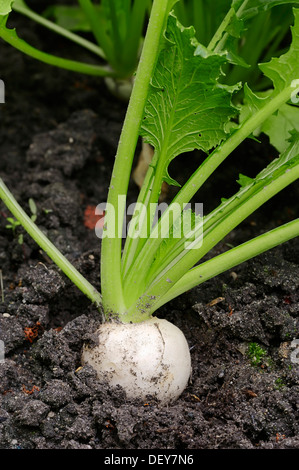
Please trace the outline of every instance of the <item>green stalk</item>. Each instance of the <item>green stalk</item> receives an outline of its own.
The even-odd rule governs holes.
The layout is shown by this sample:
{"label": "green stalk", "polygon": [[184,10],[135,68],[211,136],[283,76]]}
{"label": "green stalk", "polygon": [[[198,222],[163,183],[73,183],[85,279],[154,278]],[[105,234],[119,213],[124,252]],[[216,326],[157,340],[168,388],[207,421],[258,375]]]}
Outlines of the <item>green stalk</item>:
{"label": "green stalk", "polygon": [[225,30],[229,24],[235,12],[234,8],[232,6],[228,12],[220,25],[211,40],[207,48],[210,50],[214,50],[218,42],[220,41]]}
{"label": "green stalk", "polygon": [[158,275],[156,279],[148,289],[144,295],[144,300],[154,299],[152,302],[151,312],[155,307],[156,302],[170,290],[171,286],[175,284],[185,274],[207,253],[232,230],[246,218],[263,204],[287,186],[299,178],[299,166],[298,164],[284,172],[279,176],[265,186],[261,185],[257,193],[250,198],[243,204],[226,217],[212,230],[205,236],[202,244],[197,249],[196,245],[191,249],[181,255],[177,260],[173,260],[170,266]]}
{"label": "green stalk", "polygon": [[[135,277],[137,273],[136,268],[138,265],[138,261],[142,262],[142,256],[153,258],[155,254],[154,252],[149,253],[144,249],[145,245],[149,244],[150,236],[153,231],[152,227],[155,214],[154,208],[157,206],[158,200],[160,194],[165,165],[162,165],[163,161],[160,155],[156,151],[155,156],[157,158],[157,164],[154,168],[150,166],[147,172],[145,180],[141,189],[142,198],[141,202],[146,209],[146,216],[141,221],[141,215],[135,214],[139,224],[141,225],[140,236],[127,237],[125,246],[124,257],[124,262],[125,262],[123,271],[124,285],[124,290],[126,294],[126,298],[130,298],[129,292],[133,289],[135,293],[137,287]],[[142,282],[146,272],[142,270],[139,274],[138,288],[140,282]],[[157,238],[154,243],[160,244],[162,240]],[[156,232],[159,226],[158,227],[156,223]]]}
{"label": "green stalk", "polygon": [[154,177],[147,206],[146,234],[146,238],[140,239],[139,240],[141,248],[151,233],[154,216],[153,211],[149,209],[157,206],[161,190],[165,168],[165,155],[168,145],[169,135],[165,135],[164,142],[160,153],[156,151],[155,154],[156,154],[157,162],[154,169]]}
{"label": "green stalk", "polygon": [[37,23],[50,30],[74,42],[88,50],[104,59],[106,58],[104,51],[97,45],[78,35],[62,27],[38,14],[32,10],[23,2],[13,3],[13,10],[31,19]]}
{"label": "green stalk", "polygon": [[126,36],[123,51],[122,63],[125,65],[128,70],[132,70],[136,65],[140,45],[142,36],[142,30],[146,13],[148,6],[145,0],[141,2],[135,1],[134,2],[129,12]]}
{"label": "green stalk", "polygon": [[94,7],[93,3],[89,0],[77,0],[84,13],[90,25],[93,34],[98,44],[105,52],[105,56],[109,63],[112,63],[113,55],[113,46],[111,40],[107,35],[105,30],[105,26],[102,22],[100,16],[97,11]]}
{"label": "green stalk", "polygon": [[0,197],[10,211],[21,224],[27,232],[36,242],[41,248],[66,275],[99,309],[102,305],[102,298],[100,293],[83,277],[67,259],[51,242],[44,234],[24,211],[20,206],[1,178],[0,179]]}
{"label": "green stalk", "polygon": [[[122,257],[122,277],[125,278],[127,272],[138,253],[139,241],[139,237],[133,237],[127,236],[126,239]],[[148,207],[150,196],[155,174],[155,169],[151,164],[147,171],[137,200],[136,207],[141,204],[145,207]],[[140,219],[135,210],[132,217]]]}
{"label": "green stalk", "polygon": [[[137,71],[134,85],[128,106],[125,120],[120,138],[110,185],[107,202],[108,209],[105,216],[105,225],[109,231],[110,226],[122,227],[124,215],[124,207],[114,216],[114,211],[108,208],[118,208],[119,198],[126,197],[134,155],[150,83],[156,62],[160,45],[160,40],[166,21],[170,3],[166,0],[154,0],[151,14],[142,52]],[[130,321],[129,317],[124,315],[126,308],[124,298],[121,274],[121,258],[122,236],[117,230],[116,236],[111,238],[104,236],[102,243],[102,257],[101,268],[102,290],[104,308],[107,314],[111,313],[118,314],[123,321]]]}
{"label": "green stalk", "polygon": [[290,98],[294,89],[291,85],[290,85],[271,99],[259,110],[253,115],[241,124],[241,125],[234,133],[213,152],[194,173],[188,181],[179,192],[174,201],[182,205],[190,201],[192,198],[207,179],[227,157],[269,117],[279,109],[281,105],[287,102]]}
{"label": "green stalk", "polygon": [[244,0],[243,4],[240,6],[237,12],[235,12],[235,10],[232,6],[230,9],[215,33],[208,46],[208,49],[213,51],[218,52],[222,50],[227,39],[228,35],[225,31],[232,19],[235,13],[237,17],[240,17],[246,7],[247,4],[249,0]]}
{"label": "green stalk", "polygon": [[146,243],[151,233],[155,212],[154,208],[157,206],[161,190],[165,167],[164,151],[166,151],[169,138],[167,135],[164,140],[165,144],[161,150],[161,153],[155,152],[151,165],[149,167],[139,195],[138,202],[142,203],[146,210],[146,216],[141,220],[141,214],[137,214],[138,208],[134,212],[133,217],[138,220],[137,226],[141,225],[141,229],[138,228],[139,236],[136,236],[136,231],[133,235],[133,237],[127,236],[123,258],[123,277],[126,276],[125,283],[129,279],[130,281],[132,274],[132,269],[135,273],[135,268],[132,263],[141,251],[143,247]]}
{"label": "green stalk", "polygon": [[[229,226],[227,222],[229,216],[236,212],[240,208],[246,205],[251,198],[267,184],[264,178],[259,179],[259,174],[256,179],[253,179],[252,184],[240,189],[233,197],[221,204],[213,211],[205,217],[201,219],[199,229],[205,244],[208,234],[214,236],[214,230],[223,222]],[[179,240],[172,248],[169,252],[164,255],[163,260],[160,260],[158,266],[153,263],[153,264],[147,278],[147,284],[150,284],[159,274],[172,265],[174,260],[180,259],[181,253],[183,253],[185,244],[190,244],[194,238],[193,233],[191,238],[191,234],[186,234],[186,236]],[[272,175],[273,180],[277,178],[281,173],[285,171],[285,167],[277,169]],[[195,236],[199,237],[196,233]]]}
{"label": "green stalk", "polygon": [[[131,272],[127,275],[128,279],[131,279],[132,271],[136,269],[132,264],[128,265],[129,257],[131,261],[138,255],[146,243],[152,230],[152,226],[154,217],[154,212],[153,207],[157,206],[165,173],[166,158],[171,136],[171,125],[170,123],[168,129],[164,136],[162,145],[159,151],[156,148],[153,159],[147,173],[141,192],[146,198],[140,200],[147,209],[147,216],[143,220],[139,220],[142,225],[142,229],[140,231],[143,237],[134,237],[133,240],[129,237],[127,239],[125,249],[125,253],[126,271],[128,268]],[[176,103],[173,103],[173,107],[168,120],[169,123],[173,122],[175,115]],[[147,187],[150,181],[151,186]],[[141,218],[137,215],[135,216],[139,218]]]}
{"label": "green stalk", "polygon": [[113,33],[113,40],[112,40],[114,55],[114,59],[116,62],[120,62],[122,57],[123,51],[123,44],[119,29],[117,14],[116,10],[116,6],[114,1],[110,1],[109,3],[109,7],[112,27],[111,30]]}
{"label": "green stalk", "polygon": [[155,305],[155,310],[185,292],[228,270],[273,248],[293,238],[299,236],[299,219],[294,220],[252,239],[236,247],[231,249],[224,253],[213,258],[190,270],[163,296],[159,300]]}
{"label": "green stalk", "polygon": [[0,37],[15,48],[33,58],[50,65],[80,73],[98,76],[114,76],[115,72],[110,67],[94,65],[66,59],[43,52],[33,47],[18,37],[15,30],[6,28],[7,17],[0,18]]}
{"label": "green stalk", "polygon": [[[257,65],[262,56],[262,54],[265,49],[265,45],[271,43],[271,39],[270,37],[272,32],[273,26],[270,20],[271,18],[271,11],[262,12],[255,18],[251,27],[246,32],[244,38],[244,44],[242,44],[242,57],[250,67],[249,71],[243,67],[234,66],[227,76],[229,83],[247,82],[254,82],[253,78],[254,74],[261,77],[261,72]],[[262,59],[264,63],[266,60]]]}
{"label": "green stalk", "polygon": [[[126,279],[126,287],[127,295],[131,298],[130,290],[133,290],[133,285],[135,293],[144,285],[146,273],[148,273],[156,253],[164,239],[156,235],[161,233],[161,226],[168,217],[174,206],[178,205],[183,209],[196,193],[208,178],[227,157],[258,127],[283,104],[289,100],[293,90],[291,85],[270,100],[263,108],[258,111],[246,121],[244,121],[234,133],[210,155],[206,159],[194,173],[178,193],[168,208],[164,213],[140,252],[133,263]],[[139,274],[144,272],[144,277]],[[138,279],[136,279],[136,273],[138,273]]]}

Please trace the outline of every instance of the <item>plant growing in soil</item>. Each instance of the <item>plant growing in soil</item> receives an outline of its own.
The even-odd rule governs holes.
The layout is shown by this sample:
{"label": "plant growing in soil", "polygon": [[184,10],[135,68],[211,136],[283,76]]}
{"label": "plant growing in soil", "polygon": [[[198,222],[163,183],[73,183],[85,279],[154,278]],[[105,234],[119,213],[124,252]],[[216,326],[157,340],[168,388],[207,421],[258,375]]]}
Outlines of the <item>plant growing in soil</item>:
{"label": "plant growing in soil", "polygon": [[[78,0],[78,5],[51,5],[41,14],[34,11],[28,6],[24,0],[3,0],[0,5],[0,37],[17,49],[30,56],[44,63],[77,72],[106,78],[108,86],[120,96],[128,98],[132,85],[131,81],[140,55],[140,51],[143,40],[143,30],[146,19],[150,11],[152,0],[139,0],[135,1],[127,0],[101,0],[100,4],[87,0]],[[27,17],[50,31],[62,36],[73,42],[89,52],[96,58],[97,63],[77,61],[51,54],[32,46],[26,41],[19,37],[15,29],[11,29],[6,26],[9,15],[12,11]],[[86,34],[92,38],[87,39]]]}
{"label": "plant growing in soil", "polygon": [[[239,191],[227,199],[222,199],[219,206],[204,216],[191,209],[190,203],[198,190],[220,165],[244,140],[266,130],[272,135],[280,119],[281,108],[298,116],[299,38],[299,9],[293,9],[292,42],[287,52],[259,66],[261,72],[273,85],[263,94],[254,93],[247,84],[225,85],[221,80],[224,67],[230,63],[229,46],[223,38],[228,36],[230,22],[226,19],[221,31],[212,42],[213,47],[207,48],[197,41],[193,27],[184,28],[173,13],[174,0],[154,0],[137,72],[119,142],[107,200],[102,237],[101,268],[101,293],[97,291],[68,261],[38,228],[22,209],[2,180],[0,180],[0,196],[10,211],[55,263],[104,314],[105,320],[97,333],[99,346],[87,345],[83,348],[82,362],[91,364],[97,371],[100,379],[123,386],[130,397],[145,397],[149,394],[164,402],[176,399],[186,387],[191,371],[191,363],[188,345],[181,331],[167,321],[153,316],[160,307],[195,286],[267,250],[297,236],[299,232],[299,219],[293,220],[210,259],[202,261],[207,254],[246,218],[272,197],[297,180],[299,176],[299,133],[292,126],[279,136],[280,155],[254,177],[239,176]],[[123,225],[126,209],[126,198],[135,150],[139,135],[154,148],[154,155],[141,189],[123,246]],[[198,148],[204,156],[201,164],[182,187],[169,174],[169,165],[174,158]],[[279,1],[233,0],[229,17],[242,29],[240,12],[251,5],[262,11]],[[164,182],[178,186],[177,195],[158,218],[160,188]],[[233,104],[233,98],[242,89],[246,100],[240,104]],[[218,50],[219,41],[223,46]]]}
{"label": "plant growing in soil", "polygon": [[278,1],[254,2],[243,2],[243,6],[238,11],[235,6],[231,8],[232,0],[225,0],[210,2],[203,0],[185,0],[176,3],[174,7],[175,14],[184,26],[194,25],[197,40],[207,48],[211,48],[219,52],[224,49],[225,44],[229,44],[229,52],[230,62],[224,66],[225,75],[222,79],[225,83],[234,84],[239,81],[247,82],[253,90],[262,90],[272,85],[262,73],[258,64],[269,60],[273,57],[281,55],[287,45],[285,40],[288,36],[290,26],[292,22],[292,6],[299,2]]}
{"label": "plant growing in soil", "polygon": [[[117,96],[128,99],[131,91],[132,81],[144,39],[144,26],[152,8],[152,0],[101,0],[97,3],[90,0],[78,0],[77,4],[71,5],[52,4],[45,11],[38,13],[30,8],[24,0],[3,0],[0,4],[0,37],[24,53],[47,64],[86,74],[104,77],[108,86]],[[197,40],[208,49],[220,52],[228,45],[229,62],[222,67],[225,73],[222,78],[225,83],[234,84],[241,80],[248,83],[255,90],[263,90],[269,86],[269,80],[261,74],[258,63],[265,62],[282,53],[292,20],[292,5],[299,3],[282,0],[240,2],[228,0],[210,2],[205,0],[181,0],[174,5],[175,15],[184,26],[194,25]],[[10,12],[24,16],[45,28],[75,43],[91,54],[92,62],[84,63],[48,53],[32,46],[18,35],[17,31],[7,28],[7,22]]]}
{"label": "plant growing in soil", "polygon": [[251,362],[251,364],[255,366],[260,365],[263,359],[267,354],[266,350],[262,348],[259,344],[253,342],[249,344],[247,354]]}

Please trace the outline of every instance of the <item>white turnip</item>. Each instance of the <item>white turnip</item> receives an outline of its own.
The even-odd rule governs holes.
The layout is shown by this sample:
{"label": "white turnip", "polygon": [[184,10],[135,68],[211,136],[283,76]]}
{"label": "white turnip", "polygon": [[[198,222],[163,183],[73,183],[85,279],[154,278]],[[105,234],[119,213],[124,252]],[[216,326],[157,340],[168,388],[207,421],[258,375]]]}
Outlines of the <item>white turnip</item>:
{"label": "white turnip", "polygon": [[134,398],[146,400],[150,395],[163,403],[173,401],[179,397],[186,387],[191,373],[191,359],[187,341],[181,330],[166,320],[153,317],[146,321],[138,323],[117,323],[111,322],[103,323],[97,332],[99,344],[91,347],[87,345],[83,348],[82,363],[91,365],[95,369],[100,380],[108,383],[112,386],[122,385],[128,398]]}

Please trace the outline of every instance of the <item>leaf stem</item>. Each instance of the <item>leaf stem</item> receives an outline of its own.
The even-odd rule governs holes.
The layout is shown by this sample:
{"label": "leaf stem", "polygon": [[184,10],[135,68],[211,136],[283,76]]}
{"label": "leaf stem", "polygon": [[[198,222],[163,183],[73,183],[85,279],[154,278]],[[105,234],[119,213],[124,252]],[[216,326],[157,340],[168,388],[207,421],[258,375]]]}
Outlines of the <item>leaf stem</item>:
{"label": "leaf stem", "polygon": [[134,2],[129,11],[127,23],[126,35],[123,47],[123,51],[122,62],[128,70],[136,66],[136,62],[138,59],[138,54],[140,46],[142,39],[142,30],[147,10],[150,2],[145,0],[141,2]]}
{"label": "leaf stem", "polygon": [[104,59],[106,58],[104,51],[97,45],[57,24],[53,22],[38,14],[29,8],[24,1],[19,0],[13,4],[13,10],[19,13],[24,15],[46,28],[72,41],[85,48],[91,52],[99,56]]}
{"label": "leaf stem", "polygon": [[[139,242],[139,237],[127,236],[123,252],[122,259],[122,275],[125,279],[126,274],[135,258],[139,252],[140,245]],[[155,168],[151,164],[146,173],[145,178],[141,187],[136,205],[136,207],[142,204],[144,208],[148,206],[155,174]],[[134,211],[133,218],[138,218],[138,222],[143,223],[140,220],[140,215]],[[155,160],[156,153],[153,158]],[[140,232],[141,235],[141,229]]]}
{"label": "leaf stem", "polygon": [[[174,260],[179,260],[185,245],[190,246],[194,239],[200,236],[204,247],[209,238],[215,239],[215,233],[217,233],[218,227],[222,224],[224,228],[229,227],[234,219],[234,214],[238,213],[243,206],[245,209],[249,201],[260,191],[262,201],[264,190],[270,182],[273,187],[278,185],[279,180],[285,171],[291,169],[297,162],[297,173],[299,168],[298,161],[296,154],[298,150],[298,144],[292,146],[279,158],[274,160],[265,170],[261,172],[249,183],[241,187],[239,191],[230,198],[224,201],[213,211],[199,221],[198,232],[193,234],[192,231],[176,243],[169,252],[164,255],[163,260],[151,266],[153,275],[147,277],[147,284],[151,283],[155,277],[172,265]],[[201,255],[207,254],[205,250]]]}
{"label": "leaf stem", "polygon": [[[110,210],[118,208],[119,198],[126,197],[132,165],[147,96],[150,82],[156,62],[160,45],[160,40],[169,10],[169,2],[164,0],[154,0],[142,51],[136,74],[135,80],[119,142],[107,200],[107,209],[105,217],[105,227],[107,231],[111,225],[117,228],[123,224],[124,212],[124,207],[120,210]],[[124,298],[121,274],[121,258],[122,236],[117,229],[116,236],[111,238],[104,235],[102,242],[102,253],[101,272],[103,300],[105,311],[118,314],[123,321],[131,321],[125,316],[126,308]]]}
{"label": "leaf stem", "polygon": [[226,29],[231,21],[234,15],[240,18],[249,0],[244,0],[242,4],[239,8],[237,12],[235,12],[235,8],[231,7],[224,19],[215,33],[208,46],[208,50],[212,50],[215,52],[220,52],[223,48],[226,41],[228,37],[228,32],[227,34]]}
{"label": "leaf stem", "polygon": [[205,160],[181,189],[163,214],[159,221],[154,228],[150,238],[146,242],[136,258],[132,267],[131,265],[130,275],[126,280],[126,286],[128,290],[132,289],[134,285],[137,293],[136,284],[140,285],[143,280],[138,274],[138,283],[134,273],[148,273],[151,265],[158,249],[163,241],[163,238],[159,236],[161,229],[165,220],[169,219],[169,215],[175,207],[180,206],[182,210],[189,202],[199,189],[209,177],[217,168],[238,146],[242,142],[271,115],[283,104],[290,98],[293,88],[289,86],[270,100],[258,111],[252,116],[242,123],[239,127],[227,140],[217,147]]}
{"label": "leaf stem", "polygon": [[90,0],[77,0],[88,21],[90,25],[92,33],[99,46],[103,47],[104,54],[107,59],[109,55],[112,45],[109,37],[107,36],[103,26],[100,21],[100,18],[93,4]]}
{"label": "leaf stem", "polygon": [[159,302],[160,298],[166,294],[195,264],[232,230],[263,204],[287,186],[299,178],[299,163],[291,168],[285,170],[276,178],[265,186],[261,185],[260,189],[250,198],[245,203],[238,207],[230,214],[219,222],[216,227],[200,240],[198,245],[184,253],[175,260],[161,273],[157,277],[144,295],[144,299],[155,299],[152,302],[151,314],[156,308],[156,302]]}
{"label": "leaf stem", "polygon": [[159,300],[155,305],[156,310],[166,303],[185,292],[230,269],[248,260],[285,242],[295,237],[299,236],[299,218],[256,237],[209,260],[190,270],[163,296]]}
{"label": "leaf stem", "polygon": [[9,210],[13,214],[23,227],[41,248],[78,288],[100,309],[102,305],[102,298],[100,293],[85,279],[67,259],[52,243],[30,218],[21,207],[0,177],[0,197]]}
{"label": "leaf stem", "polygon": [[210,50],[214,50],[218,42],[221,40],[222,36],[230,22],[232,18],[235,13],[235,11],[233,7],[231,7],[220,25],[211,40],[207,48]]}
{"label": "leaf stem", "polygon": [[33,58],[50,65],[85,74],[99,76],[115,76],[115,72],[110,67],[90,64],[62,58],[54,55],[43,52],[30,45],[25,41],[18,37],[16,31],[13,29],[8,29],[5,25],[7,20],[7,16],[0,19],[0,37],[18,50],[28,55]]}

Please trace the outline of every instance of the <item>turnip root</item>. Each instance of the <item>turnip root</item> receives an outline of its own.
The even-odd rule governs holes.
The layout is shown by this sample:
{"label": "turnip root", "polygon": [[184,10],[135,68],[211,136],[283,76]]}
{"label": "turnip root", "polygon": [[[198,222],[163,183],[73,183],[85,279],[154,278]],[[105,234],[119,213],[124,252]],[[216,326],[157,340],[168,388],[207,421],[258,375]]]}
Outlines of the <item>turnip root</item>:
{"label": "turnip root", "polygon": [[91,347],[84,345],[82,356],[82,363],[91,365],[96,371],[100,380],[108,383],[112,386],[121,385],[125,391],[128,398],[138,398],[145,401],[150,395],[163,403],[173,401],[179,397],[186,387],[191,373],[191,361],[189,349],[186,339],[181,330],[166,320],[154,317],[141,323],[103,323],[97,332],[99,345]]}

